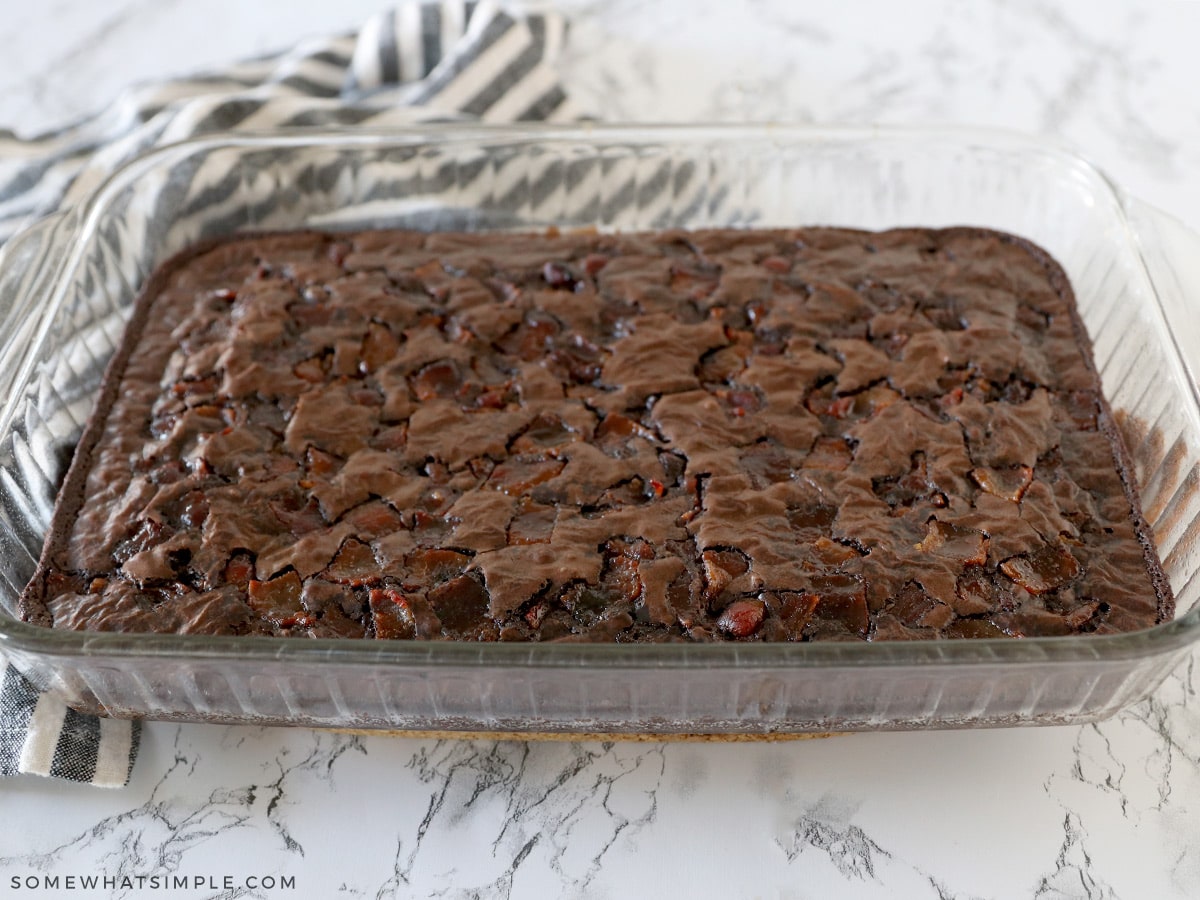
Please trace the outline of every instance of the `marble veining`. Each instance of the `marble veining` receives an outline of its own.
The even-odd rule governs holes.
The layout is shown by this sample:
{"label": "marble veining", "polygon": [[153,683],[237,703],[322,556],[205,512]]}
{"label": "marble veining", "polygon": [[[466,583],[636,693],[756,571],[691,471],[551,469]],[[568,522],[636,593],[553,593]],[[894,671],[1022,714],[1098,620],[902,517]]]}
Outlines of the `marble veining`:
{"label": "marble veining", "polygon": [[[91,871],[133,876],[171,873],[294,874],[306,890],[362,896],[629,896],[639,878],[665,889],[671,874],[693,891],[734,892],[748,879],[783,896],[799,881],[864,897],[1141,896],[1125,861],[1160,859],[1142,871],[1162,896],[1183,896],[1197,869],[1188,802],[1200,789],[1195,767],[1164,796],[1156,769],[1142,769],[1147,742],[1139,708],[1100,726],[965,733],[855,735],[774,745],[737,745],[415,740],[282,729],[149,725],[135,780],[125,792],[85,792],[77,786],[28,780],[4,785],[7,809],[22,811],[29,830],[7,836],[0,857],[0,876]],[[210,896],[269,896],[247,891]]]}
{"label": "marble veining", "polygon": [[[774,744],[726,744],[440,741],[269,728],[148,724],[132,783],[111,793],[36,778],[0,782],[0,894],[18,880],[68,874],[230,876],[236,882],[170,892],[119,886],[116,897],[572,897],[719,896],[897,898],[1188,898],[1200,894],[1200,708],[1195,655],[1149,698],[1108,721],[1082,727],[848,736]],[[1200,4],[1184,3],[920,0],[817,5],[768,0],[732,4],[718,0],[560,0],[573,23],[564,79],[581,106],[606,119],[980,124],[1045,134],[1082,150],[1132,193],[1200,226],[1200,117],[1194,91],[1200,68],[1192,43],[1200,23]],[[98,109],[131,83],[216,66],[322,32],[350,30],[380,5],[374,0],[239,3],[235,0],[113,0],[105,4],[56,0],[17,6],[0,19],[0,125],[28,135]],[[246,878],[295,876],[291,891],[248,886]]]}

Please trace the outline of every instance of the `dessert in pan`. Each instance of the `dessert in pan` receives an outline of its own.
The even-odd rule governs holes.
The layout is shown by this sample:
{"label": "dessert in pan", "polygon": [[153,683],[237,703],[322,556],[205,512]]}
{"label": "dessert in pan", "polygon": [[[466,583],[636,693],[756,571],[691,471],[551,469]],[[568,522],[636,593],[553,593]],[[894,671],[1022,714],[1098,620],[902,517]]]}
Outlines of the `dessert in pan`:
{"label": "dessert in pan", "polygon": [[607,234],[285,233],[234,237],[194,248],[162,266],[145,288],[66,479],[37,574],[21,599],[25,619],[63,629],[352,638],[602,642],[876,640],[1099,634],[1147,628],[1170,617],[1173,606],[1063,272],[1042,250],[1011,235],[976,229],[865,231],[808,228]]}

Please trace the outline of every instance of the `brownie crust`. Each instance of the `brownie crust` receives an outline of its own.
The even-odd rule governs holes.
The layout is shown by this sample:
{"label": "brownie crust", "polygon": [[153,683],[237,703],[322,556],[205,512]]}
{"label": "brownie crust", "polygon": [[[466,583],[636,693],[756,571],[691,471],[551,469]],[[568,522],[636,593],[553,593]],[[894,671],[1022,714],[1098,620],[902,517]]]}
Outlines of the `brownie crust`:
{"label": "brownie crust", "polygon": [[38,571],[21,601],[27,620],[59,628],[142,632],[480,640],[870,640],[1110,633],[1152,627],[1174,611],[1065,275],[1043,251],[1016,237],[979,229],[860,231],[814,228],[626,234],[293,233],[243,236],[195,247],[161,267],[144,290],[66,479]]}

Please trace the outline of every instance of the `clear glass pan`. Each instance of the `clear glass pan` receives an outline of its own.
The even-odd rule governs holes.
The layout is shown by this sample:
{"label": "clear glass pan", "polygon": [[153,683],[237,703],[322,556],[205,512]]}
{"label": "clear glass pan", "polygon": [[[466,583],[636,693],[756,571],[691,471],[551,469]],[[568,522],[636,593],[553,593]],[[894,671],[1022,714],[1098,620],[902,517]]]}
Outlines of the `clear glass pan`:
{"label": "clear glass pan", "polygon": [[[396,729],[539,732],[759,733],[1075,722],[1102,718],[1147,695],[1187,656],[1200,632],[1199,490],[1200,414],[1193,378],[1200,355],[1200,325],[1188,310],[1188,295],[1200,295],[1200,239],[1177,222],[1125,196],[1087,162],[1059,148],[1009,134],[969,130],[829,129],[781,127],[466,127],[459,125],[400,134],[338,131],[202,138],[154,151],[114,174],[81,208],[45,220],[5,246],[0,259],[0,647],[29,677],[77,706],[118,716]],[[812,224],[862,227],[978,225],[1019,233],[1049,249],[1071,277],[1110,402],[1125,434],[1153,534],[1179,605],[1176,621],[1128,635],[875,644],[539,645],[372,642],[61,632],[23,624],[11,614],[40,552],[58,485],[140,284],[157,264],[197,239],[247,230],[403,226],[432,230],[594,226],[607,229]]]}

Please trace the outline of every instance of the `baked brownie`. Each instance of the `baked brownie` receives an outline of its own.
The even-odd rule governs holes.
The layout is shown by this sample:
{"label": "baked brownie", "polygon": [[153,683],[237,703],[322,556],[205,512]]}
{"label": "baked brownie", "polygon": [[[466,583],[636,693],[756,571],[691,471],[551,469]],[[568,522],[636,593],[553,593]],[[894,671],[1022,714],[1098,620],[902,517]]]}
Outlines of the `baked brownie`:
{"label": "baked brownie", "polygon": [[1041,250],[1015,237],[977,229],[866,231],[812,228],[627,234],[294,233],[238,237],[190,250],[160,269],[142,296],[70,470],[38,573],[22,599],[28,620],[67,629],[334,637],[620,641],[958,638],[1117,632],[1152,626],[1173,610],[1063,271]]}

